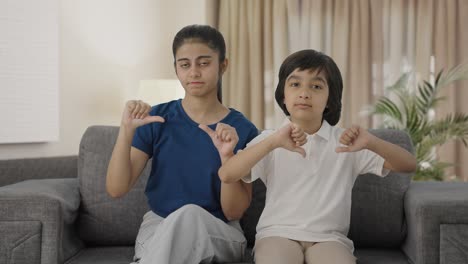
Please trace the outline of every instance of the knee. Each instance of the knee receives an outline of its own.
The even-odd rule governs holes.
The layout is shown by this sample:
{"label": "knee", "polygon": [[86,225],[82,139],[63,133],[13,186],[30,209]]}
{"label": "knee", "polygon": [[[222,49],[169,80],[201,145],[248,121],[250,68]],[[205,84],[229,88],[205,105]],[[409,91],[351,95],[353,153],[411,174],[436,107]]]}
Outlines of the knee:
{"label": "knee", "polygon": [[262,244],[258,245],[258,243],[255,247],[254,257],[255,261],[255,263],[267,263],[268,258],[271,257],[271,253],[275,254],[274,253],[274,251],[270,250],[268,246],[269,245]]}
{"label": "knee", "polygon": [[208,234],[206,224],[205,214],[210,214],[201,207],[196,205],[190,204],[182,207],[170,214],[164,221],[164,228],[168,230],[173,230],[174,234],[178,234],[185,239],[183,241],[193,241],[191,242],[203,241]]}
{"label": "knee", "polygon": [[188,204],[183,206],[174,212],[178,212],[179,214],[186,215],[196,216],[201,215],[205,212],[206,212],[206,210],[199,206],[194,204]]}
{"label": "knee", "polygon": [[313,246],[306,249],[305,254],[307,262],[313,264],[317,263],[338,264],[356,264],[356,259],[349,249],[343,245],[337,242],[322,242],[316,244]]}
{"label": "knee", "polygon": [[259,264],[265,263],[272,264],[277,263],[300,264],[304,263],[304,256],[302,250],[297,242],[287,239],[283,238],[271,237],[266,237],[268,238],[263,238],[257,241],[255,248],[255,262]]}
{"label": "knee", "polygon": [[285,263],[292,264],[300,264],[304,263],[304,259],[302,253],[303,252],[288,252],[288,250],[283,251],[273,250],[266,247],[261,248],[263,249],[256,249],[254,257],[255,263],[260,264],[277,264],[275,263],[281,264]]}
{"label": "knee", "polygon": [[176,221],[179,220],[190,220],[191,222],[203,219],[203,215],[207,213],[206,210],[201,207],[197,205],[192,204],[188,204],[181,207],[169,215],[167,218],[171,218]]}

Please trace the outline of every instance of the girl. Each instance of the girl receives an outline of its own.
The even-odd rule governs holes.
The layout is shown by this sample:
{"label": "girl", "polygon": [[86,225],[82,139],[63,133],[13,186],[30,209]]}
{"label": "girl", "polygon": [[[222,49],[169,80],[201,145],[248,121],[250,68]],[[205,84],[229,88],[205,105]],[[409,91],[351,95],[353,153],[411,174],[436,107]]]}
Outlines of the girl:
{"label": "girl", "polygon": [[287,116],[282,127],[274,131],[264,131],[243,150],[223,164],[219,171],[222,181],[228,183],[234,182],[242,178],[246,183],[260,178],[267,187],[265,207],[257,226],[255,258],[257,264],[268,263],[330,263],[339,264],[356,263],[353,254],[353,243],[347,237],[350,219],[352,187],[358,174],[369,173],[385,176],[389,170],[404,172],[415,171],[416,159],[403,148],[377,138],[361,127],[354,126],[345,130],[333,126],[338,122],[341,110],[342,82],[340,71],[332,59],[325,54],[312,50],[304,50],[295,53],[286,58],[279,71],[279,82],[275,93],[276,101]]}
{"label": "girl", "polygon": [[108,193],[114,197],[123,196],[132,188],[149,159],[152,158],[152,168],[145,191],[151,209],[144,217],[136,241],[134,260],[141,264],[156,263],[176,263],[237,262],[242,260],[246,242],[238,221],[251,202],[251,186],[241,181],[222,184],[217,173],[220,165],[233,155],[233,151],[243,147],[257,135],[257,128],[238,111],[225,107],[221,102],[221,78],[229,63],[225,57],[225,43],[222,34],[212,27],[200,25],[191,25],[180,30],[176,35],[173,42],[174,69],[185,91],[185,98],[151,107],[142,101],[128,101],[124,109],[119,133],[108,168],[106,184]]}

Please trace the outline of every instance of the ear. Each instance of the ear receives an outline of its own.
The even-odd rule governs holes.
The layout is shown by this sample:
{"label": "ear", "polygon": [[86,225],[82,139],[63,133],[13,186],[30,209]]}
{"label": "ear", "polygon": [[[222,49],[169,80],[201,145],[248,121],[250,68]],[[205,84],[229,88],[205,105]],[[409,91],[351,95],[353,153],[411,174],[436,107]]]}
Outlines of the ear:
{"label": "ear", "polygon": [[224,74],[227,69],[229,62],[227,58],[225,60],[220,63],[220,73],[223,74]]}

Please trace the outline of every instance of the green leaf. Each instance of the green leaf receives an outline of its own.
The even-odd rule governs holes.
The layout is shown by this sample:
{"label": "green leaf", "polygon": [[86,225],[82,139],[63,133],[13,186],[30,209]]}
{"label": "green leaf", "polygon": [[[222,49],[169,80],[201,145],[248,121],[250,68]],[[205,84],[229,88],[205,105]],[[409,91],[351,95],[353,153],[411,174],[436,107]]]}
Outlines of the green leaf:
{"label": "green leaf", "polygon": [[[410,135],[415,149],[415,155],[418,161],[418,168],[414,177],[415,180],[444,180],[444,170],[452,164],[443,163],[439,161],[434,150],[435,146],[441,146],[450,141],[456,140],[461,142],[468,148],[468,115],[464,113],[454,113],[435,120],[429,119],[428,113],[433,109],[437,112],[437,108],[438,104],[447,98],[438,95],[441,89],[458,80],[468,79],[468,64],[463,64],[452,68],[447,71],[442,70],[437,73],[434,84],[424,80],[416,85],[416,89],[410,89],[409,84],[409,79],[413,73],[405,73],[392,85],[386,88],[385,96],[379,98],[371,108],[369,114],[382,116],[384,121],[384,128],[399,129],[405,131]],[[425,163],[425,167],[421,165]]]}

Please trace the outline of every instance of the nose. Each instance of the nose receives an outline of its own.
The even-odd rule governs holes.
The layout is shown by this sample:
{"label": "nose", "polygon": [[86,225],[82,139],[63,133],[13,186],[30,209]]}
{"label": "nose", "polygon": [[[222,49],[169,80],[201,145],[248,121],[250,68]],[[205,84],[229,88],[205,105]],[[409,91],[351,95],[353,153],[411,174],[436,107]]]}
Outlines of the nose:
{"label": "nose", "polygon": [[304,99],[309,99],[310,97],[309,93],[305,90],[302,90],[299,94],[299,98]]}
{"label": "nose", "polygon": [[192,78],[196,78],[201,76],[201,74],[197,66],[192,66],[194,67],[191,67],[190,73],[190,77]]}

